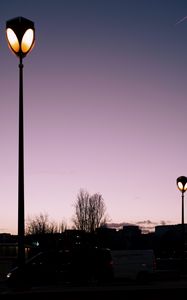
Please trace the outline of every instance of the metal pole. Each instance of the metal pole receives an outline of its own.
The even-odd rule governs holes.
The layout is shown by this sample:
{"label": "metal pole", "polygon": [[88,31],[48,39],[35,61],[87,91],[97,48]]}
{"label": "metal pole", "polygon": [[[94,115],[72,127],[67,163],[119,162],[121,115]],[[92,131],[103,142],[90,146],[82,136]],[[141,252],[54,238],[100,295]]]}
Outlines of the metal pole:
{"label": "metal pole", "polygon": [[24,231],[25,233],[24,224],[24,134],[23,113],[23,71],[22,56],[20,56],[19,71],[19,143],[18,148],[19,146],[18,153],[18,264],[19,266],[23,266],[25,262],[25,258],[24,237]]}
{"label": "metal pole", "polygon": [[184,219],[184,193],[182,190],[182,268],[183,272],[184,270],[185,265],[184,267],[185,260],[185,234]]}
{"label": "metal pole", "polygon": [[182,192],[182,228],[184,225],[184,192]]}

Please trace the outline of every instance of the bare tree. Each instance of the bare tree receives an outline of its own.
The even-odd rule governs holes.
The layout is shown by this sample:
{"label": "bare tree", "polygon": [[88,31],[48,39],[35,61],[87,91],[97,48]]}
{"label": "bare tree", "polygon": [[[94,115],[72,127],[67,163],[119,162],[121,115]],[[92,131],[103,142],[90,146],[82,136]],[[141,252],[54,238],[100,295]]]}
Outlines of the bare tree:
{"label": "bare tree", "polygon": [[77,200],[75,204],[75,215],[73,219],[74,226],[75,228],[80,230],[84,230],[88,232],[92,232],[106,222],[105,212],[106,210],[105,204],[101,194],[95,193],[94,195],[90,195],[86,190],[81,189],[77,197]]}
{"label": "bare tree", "polygon": [[57,226],[56,222],[50,222],[47,214],[42,214],[42,212],[39,216],[35,216],[33,219],[29,218],[28,219],[26,226],[26,234],[39,234],[54,233],[58,232],[58,224]]}
{"label": "bare tree", "polygon": [[58,227],[58,232],[60,233],[64,232],[67,228],[67,226],[66,222],[62,220],[59,224]]}

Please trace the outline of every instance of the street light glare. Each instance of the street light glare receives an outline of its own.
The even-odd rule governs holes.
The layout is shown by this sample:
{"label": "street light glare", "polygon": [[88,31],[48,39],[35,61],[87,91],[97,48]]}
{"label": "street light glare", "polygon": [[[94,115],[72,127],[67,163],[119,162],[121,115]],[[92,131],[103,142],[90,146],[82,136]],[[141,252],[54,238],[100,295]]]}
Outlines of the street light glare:
{"label": "street light glare", "polygon": [[6,22],[6,35],[8,43],[9,48],[22,60],[32,49],[34,45],[35,41],[35,31],[34,24],[32,21],[22,17],[17,17]]}
{"label": "street light glare", "polygon": [[21,44],[21,49],[23,53],[28,53],[26,52],[30,51],[33,46],[34,36],[34,31],[32,29],[28,29],[25,33],[22,39]]}
{"label": "street light glare", "polygon": [[[186,187],[186,183],[184,187],[183,184],[181,182],[178,182],[178,188],[179,188],[179,190],[181,190],[181,191],[186,191],[186,189],[187,187]],[[186,188],[185,187],[186,187]]]}
{"label": "street light glare", "polygon": [[18,53],[20,48],[18,39],[16,35],[12,29],[11,28],[7,28],[6,32],[7,34],[8,43],[10,47],[14,52]]}
{"label": "street light glare", "polygon": [[177,179],[177,186],[180,191],[184,193],[187,189],[187,177],[183,176],[182,176],[178,178]]}

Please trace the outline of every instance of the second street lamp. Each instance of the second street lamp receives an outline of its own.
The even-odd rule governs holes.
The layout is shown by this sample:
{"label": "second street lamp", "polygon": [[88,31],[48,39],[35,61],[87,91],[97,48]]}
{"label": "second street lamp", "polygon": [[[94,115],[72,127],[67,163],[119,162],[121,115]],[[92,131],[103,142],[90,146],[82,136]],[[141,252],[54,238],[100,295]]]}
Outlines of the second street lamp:
{"label": "second street lamp", "polygon": [[184,193],[186,192],[187,188],[187,177],[185,176],[181,176],[177,178],[177,186],[180,191],[181,191],[182,195],[182,215],[181,219],[182,233],[182,268],[184,268],[185,256],[185,233],[184,216]]}
{"label": "second street lamp", "polygon": [[23,110],[23,65],[22,61],[25,56],[30,52],[34,45],[35,39],[35,30],[33,22],[25,18],[21,17],[17,17],[6,22],[6,35],[8,43],[9,48],[19,57],[19,126],[18,159],[18,265],[21,266],[25,263],[24,233],[25,229],[24,218],[24,133]]}

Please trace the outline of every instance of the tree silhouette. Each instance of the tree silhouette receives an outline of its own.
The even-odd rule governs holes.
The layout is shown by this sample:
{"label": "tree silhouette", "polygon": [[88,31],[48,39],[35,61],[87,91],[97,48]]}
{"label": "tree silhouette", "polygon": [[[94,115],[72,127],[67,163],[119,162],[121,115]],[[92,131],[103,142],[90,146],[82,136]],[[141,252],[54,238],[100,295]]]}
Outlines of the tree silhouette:
{"label": "tree silhouette", "polygon": [[34,217],[33,219],[29,218],[28,219],[26,226],[26,234],[44,234],[51,233],[49,234],[55,233],[62,232],[65,230],[66,226],[63,222],[63,220],[59,226],[58,225],[57,223],[53,221],[54,222],[49,221],[49,218],[47,214],[44,214],[40,213],[39,215]]}
{"label": "tree silhouette", "polygon": [[103,225],[106,221],[105,213],[106,209],[104,201],[101,194],[97,193],[91,195],[86,191],[82,188],[77,196],[77,200],[75,203],[75,215],[73,218],[73,222],[76,229],[80,230],[84,230],[87,232],[91,232],[95,231],[95,229]]}

